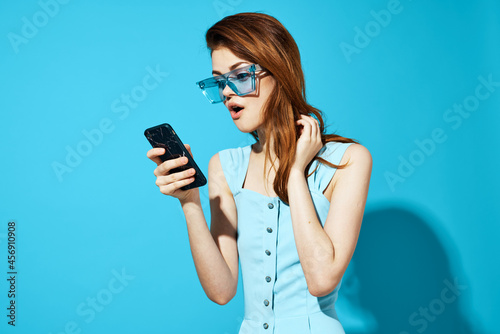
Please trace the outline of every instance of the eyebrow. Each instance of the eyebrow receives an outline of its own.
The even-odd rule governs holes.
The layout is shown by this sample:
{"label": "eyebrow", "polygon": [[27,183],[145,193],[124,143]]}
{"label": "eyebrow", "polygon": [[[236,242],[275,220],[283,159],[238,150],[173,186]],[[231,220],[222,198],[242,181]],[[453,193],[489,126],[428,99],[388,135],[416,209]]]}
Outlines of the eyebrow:
{"label": "eyebrow", "polygon": [[[249,64],[248,62],[242,61],[243,62],[239,62],[234,64],[230,66],[229,70],[231,71],[235,69],[242,64]],[[223,74],[218,71],[212,71],[212,74],[215,75],[220,75]]]}

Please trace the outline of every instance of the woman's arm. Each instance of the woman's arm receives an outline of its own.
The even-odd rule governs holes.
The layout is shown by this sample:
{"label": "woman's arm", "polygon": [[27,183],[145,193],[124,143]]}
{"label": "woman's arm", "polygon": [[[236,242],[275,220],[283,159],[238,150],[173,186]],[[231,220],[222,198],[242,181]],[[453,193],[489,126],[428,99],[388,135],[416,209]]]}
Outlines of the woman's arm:
{"label": "woman's arm", "polygon": [[303,173],[294,173],[290,175],[288,186],[289,202],[295,239],[298,252],[310,293],[315,296],[323,296],[333,291],[340,281],[353,255],[358,238],[366,201],[371,171],[372,160],[369,151],[359,144],[353,144],[346,150],[340,164],[349,163],[347,167],[337,170],[333,179],[334,187],[330,202],[329,212],[323,228],[319,222],[309,191],[308,185]]}
{"label": "woman's arm", "polygon": [[183,201],[181,203],[186,219],[191,250],[198,276],[205,292],[212,301],[222,305],[228,303],[236,293],[238,278],[238,256],[236,238],[236,230],[237,218],[235,202],[223,173],[218,153],[210,159],[208,173],[208,182],[211,213],[211,227],[209,231],[202,209],[199,197]]}
{"label": "woman's arm", "polygon": [[288,194],[295,240],[299,257],[309,290],[311,294],[318,297],[326,295],[333,291],[340,281],[353,255],[358,238],[367,197],[372,165],[372,159],[368,150],[360,144],[353,144],[346,150],[340,164],[349,163],[346,167],[336,171],[332,180],[333,191],[330,200],[330,206],[328,215],[323,227],[319,221],[312,200],[304,173],[305,167],[322,146],[317,121],[310,117],[304,117],[297,122],[304,126],[297,148],[297,156],[288,181]]}
{"label": "woman's arm", "polygon": [[[209,229],[201,205],[198,187],[184,191],[180,187],[192,182],[190,170],[170,174],[170,170],[188,163],[186,158],[179,158],[162,162],[159,157],[165,152],[163,148],[155,148],[148,151],[148,157],[159,165],[154,173],[157,178],[156,183],[163,194],[178,198],[181,204],[186,220],[191,250],[195,266],[202,286],[209,299],[219,304],[225,304],[233,298],[236,292],[238,277],[238,258],[236,242],[236,230],[237,218],[234,200],[223,173],[218,154],[214,155],[209,162],[208,185],[211,210],[211,232]],[[190,146],[186,145],[187,149],[191,153]]]}

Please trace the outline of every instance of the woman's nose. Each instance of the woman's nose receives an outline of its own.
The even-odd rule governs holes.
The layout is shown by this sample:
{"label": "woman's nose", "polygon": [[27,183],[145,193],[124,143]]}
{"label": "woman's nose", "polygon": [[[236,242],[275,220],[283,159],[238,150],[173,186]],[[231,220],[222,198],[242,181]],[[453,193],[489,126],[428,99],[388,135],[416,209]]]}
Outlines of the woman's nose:
{"label": "woman's nose", "polygon": [[226,84],[225,89],[224,87],[222,94],[227,97],[228,97],[232,96],[237,95],[231,88],[229,84],[228,85],[226,81]]}

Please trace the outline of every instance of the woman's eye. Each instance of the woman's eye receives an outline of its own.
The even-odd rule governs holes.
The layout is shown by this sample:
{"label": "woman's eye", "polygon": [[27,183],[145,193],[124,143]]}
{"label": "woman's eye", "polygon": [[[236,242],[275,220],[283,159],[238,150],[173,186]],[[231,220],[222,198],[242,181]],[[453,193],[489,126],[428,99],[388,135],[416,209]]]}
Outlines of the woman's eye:
{"label": "woman's eye", "polygon": [[241,80],[245,80],[249,78],[250,77],[250,73],[246,72],[241,72],[236,75],[236,79]]}

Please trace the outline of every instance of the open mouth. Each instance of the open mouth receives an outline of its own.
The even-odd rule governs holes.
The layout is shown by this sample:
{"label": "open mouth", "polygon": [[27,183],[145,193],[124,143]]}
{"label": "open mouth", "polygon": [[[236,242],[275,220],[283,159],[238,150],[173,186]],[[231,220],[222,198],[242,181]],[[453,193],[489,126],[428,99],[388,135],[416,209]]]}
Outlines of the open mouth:
{"label": "open mouth", "polygon": [[244,109],[243,107],[236,105],[232,105],[230,109],[232,118],[234,119],[239,118],[243,109]]}

